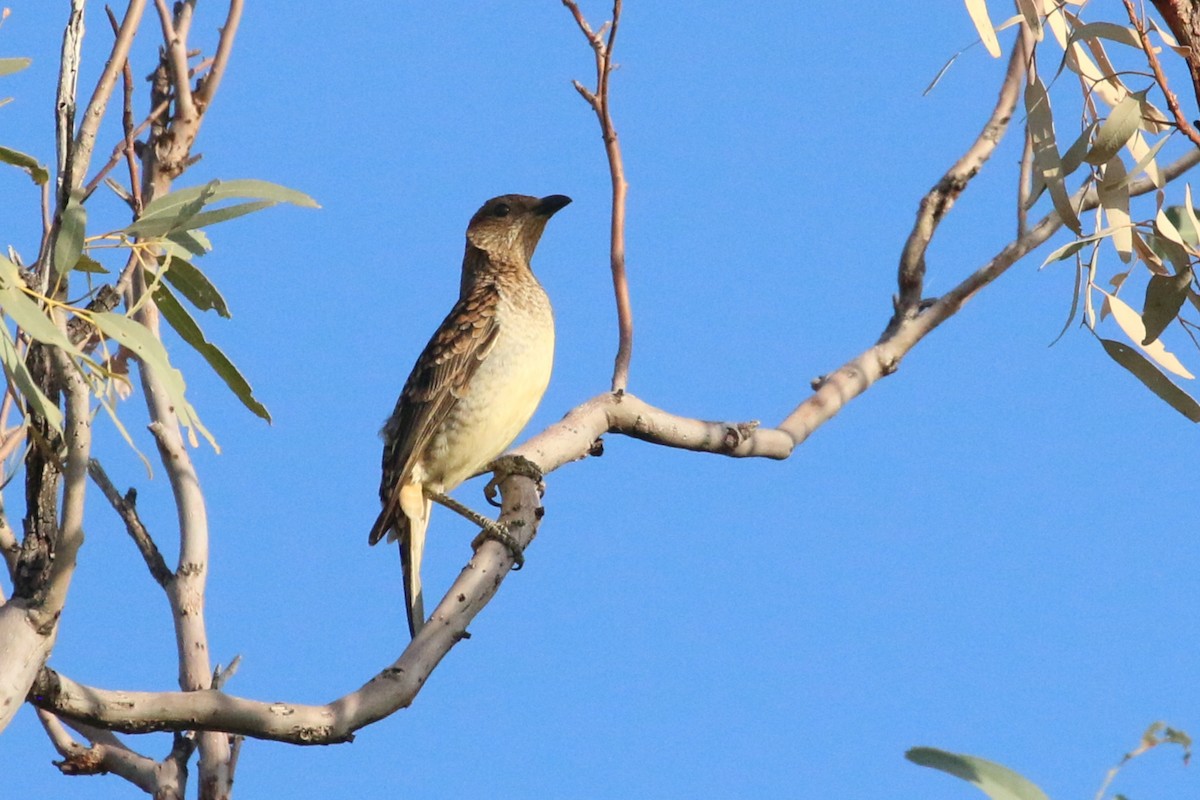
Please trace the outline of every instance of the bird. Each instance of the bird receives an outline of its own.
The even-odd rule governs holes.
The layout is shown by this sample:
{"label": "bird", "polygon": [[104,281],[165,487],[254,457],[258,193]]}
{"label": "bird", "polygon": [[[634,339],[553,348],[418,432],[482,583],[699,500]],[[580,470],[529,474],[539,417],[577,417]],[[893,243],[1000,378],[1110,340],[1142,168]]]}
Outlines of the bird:
{"label": "bird", "polygon": [[369,534],[371,546],[384,537],[399,544],[409,632],[415,638],[425,622],[420,568],[433,496],[441,497],[481,471],[508,447],[531,418],[548,386],[554,357],[555,329],[550,299],[530,268],[531,259],[549,218],[572,201],[565,194],[539,197],[511,194],[490,199],[472,216],[467,228],[459,298],[416,361],[391,414],[380,433],[384,441],[380,493],[382,508]]}

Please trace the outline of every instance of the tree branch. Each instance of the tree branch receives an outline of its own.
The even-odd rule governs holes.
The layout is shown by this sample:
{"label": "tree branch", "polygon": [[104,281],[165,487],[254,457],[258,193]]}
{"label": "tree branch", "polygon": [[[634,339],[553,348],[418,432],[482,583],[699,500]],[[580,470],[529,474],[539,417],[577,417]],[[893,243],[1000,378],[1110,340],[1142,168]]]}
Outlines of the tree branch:
{"label": "tree branch", "polygon": [[612,21],[607,25],[607,42],[603,37],[604,29],[597,33],[593,31],[574,0],[562,0],[564,5],[569,9],[593,50],[596,64],[597,88],[593,93],[577,81],[572,84],[593,109],[599,121],[609,166],[612,191],[612,207],[610,229],[610,265],[618,315],[619,341],[612,380],[612,391],[619,393],[626,390],[633,345],[633,316],[625,264],[625,229],[626,199],[628,186],[625,176],[621,151],[609,104],[609,77],[614,67],[612,56],[622,8],[622,0],[614,0]]}
{"label": "tree branch", "polygon": [[893,325],[918,314],[922,300],[926,253],[939,224],[969,183],[990,157],[1005,134],[1019,98],[1027,61],[1032,57],[1032,35],[1023,23],[1011,51],[1007,69],[994,109],[983,129],[971,146],[935,185],[921,201],[916,221],[903,249],[898,272],[899,293]]}
{"label": "tree branch", "polygon": [[1151,43],[1145,26],[1131,0],[1122,0],[1129,19],[1136,32],[1156,81],[1164,95],[1169,109],[1173,113],[1177,128],[1194,144],[1200,148],[1200,134],[1183,113],[1176,95],[1170,88],[1162,67]]}
{"label": "tree branch", "polygon": [[155,581],[165,589],[174,579],[174,575],[169,568],[152,538],[142,522],[136,510],[133,490],[123,497],[117,490],[98,461],[92,458],[88,466],[90,476],[108,500],[110,504],[125,524],[127,531],[137,547]]}
{"label": "tree branch", "polygon": [[73,172],[72,190],[81,185],[88,168],[93,153],[97,132],[104,115],[118,75],[127,65],[128,54],[144,13],[145,0],[130,0],[123,20],[119,28],[107,62],[85,111],[75,139],[75,168]]}
{"label": "tree branch", "polygon": [[191,122],[197,115],[190,85],[186,39],[182,38],[176,30],[174,17],[165,0],[154,0],[160,21],[166,52],[166,60],[170,67],[171,75],[171,84],[174,90],[175,105],[174,120],[183,123]]}

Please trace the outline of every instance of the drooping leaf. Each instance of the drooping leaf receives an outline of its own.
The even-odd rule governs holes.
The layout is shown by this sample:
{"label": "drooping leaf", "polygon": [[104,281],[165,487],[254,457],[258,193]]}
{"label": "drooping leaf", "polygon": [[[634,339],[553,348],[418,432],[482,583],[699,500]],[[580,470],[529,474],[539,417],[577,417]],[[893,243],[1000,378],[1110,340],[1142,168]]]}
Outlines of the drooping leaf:
{"label": "drooping leaf", "polygon": [[984,46],[993,57],[999,57],[1001,53],[995,30],[989,16],[985,0],[965,0],[968,12]]}
{"label": "drooping leaf", "polygon": [[23,70],[30,66],[32,60],[27,57],[11,57],[7,58],[0,58],[0,76],[10,75]]}
{"label": "drooping leaf", "polygon": [[1079,301],[1081,296],[1084,284],[1084,272],[1082,264],[1077,264],[1075,282],[1072,301],[1068,317],[1063,327],[1055,338],[1049,345],[1052,346],[1058,342],[1066,332],[1074,320],[1078,310]]}
{"label": "drooping leaf", "polygon": [[72,195],[62,213],[60,229],[53,252],[52,262],[56,273],[65,274],[74,268],[82,254],[86,230],[87,214],[85,207]]}
{"label": "drooping leaf", "polygon": [[272,422],[269,411],[253,394],[252,388],[241,373],[220,349],[207,340],[201,328],[165,285],[160,283],[156,287],[153,294],[159,310],[184,341],[196,349],[240,401],[253,413],[268,422]]}
{"label": "drooping leaf", "polygon": [[1162,230],[1163,234],[1174,241],[1188,245],[1193,248],[1200,248],[1200,232],[1193,221],[1196,214],[1186,206],[1171,206],[1161,210],[1161,214],[1165,217],[1170,224],[1167,230]]}
{"label": "drooping leaf", "polygon": [[1167,350],[1160,340],[1154,340],[1147,344],[1142,344],[1147,338],[1141,315],[1117,296],[1105,292],[1105,303],[1111,312],[1114,319],[1128,337],[1141,348],[1143,352],[1161,367],[1174,374],[1187,379],[1193,379],[1194,375],[1186,369],[1176,356]]}
{"label": "drooping leaf", "polygon": [[1111,240],[1122,261],[1128,263],[1131,257],[1133,248],[1133,228],[1129,211],[1129,195],[1124,164],[1120,156],[1114,156],[1105,164],[1102,177],[1097,187],[1098,197],[1108,223],[1113,230]]}
{"label": "drooping leaf", "polygon": [[1014,771],[1000,764],[974,756],[953,753],[933,748],[920,747],[911,749],[905,754],[907,759],[918,765],[933,768],[962,779],[975,785],[993,800],[1049,800],[1047,796],[1038,786]]}
{"label": "drooping leaf", "polygon": [[190,302],[201,311],[214,310],[222,317],[227,318],[231,316],[223,296],[201,271],[189,262],[179,258],[171,258],[164,274],[165,279],[173,286]]}
{"label": "drooping leaf", "polygon": [[56,430],[61,432],[63,420],[61,410],[41,391],[20,355],[6,325],[0,325],[0,362],[9,378],[29,406],[44,418]]}
{"label": "drooping leaf", "polygon": [[37,185],[44,185],[49,179],[49,173],[46,167],[41,164],[33,157],[26,154],[0,145],[0,162],[6,163],[25,171]]}
{"label": "drooping leaf", "polygon": [[217,445],[211,434],[200,421],[198,415],[185,396],[186,385],[182,373],[170,364],[167,353],[160,340],[148,329],[137,321],[116,313],[104,312],[90,315],[97,327],[107,336],[116,340],[137,357],[144,367],[153,370],[167,394],[181,424],[187,429],[191,443],[196,446],[195,432],[199,432],[217,450]]}
{"label": "drooping leaf", "polygon": [[1176,318],[1187,296],[1188,288],[1192,279],[1191,269],[1174,276],[1153,275],[1148,281],[1142,315],[1142,319],[1145,329],[1145,336],[1141,342],[1142,345],[1148,345],[1157,340],[1166,327]]}
{"label": "drooping leaf", "polygon": [[200,230],[192,230],[188,231],[176,231],[166,235],[164,249],[168,250],[173,257],[178,254],[172,249],[172,245],[178,248],[180,257],[185,252],[191,255],[203,255],[212,250],[212,245],[206,234]]}
{"label": "drooping leaf", "polygon": [[1139,126],[1141,119],[1141,95],[1133,93],[1121,100],[1098,130],[1091,149],[1085,157],[1086,162],[1098,166],[1111,160],[1126,144]]}
{"label": "drooping leaf", "polygon": [[1038,0],[1017,0],[1017,5],[1029,29],[1034,36],[1036,41],[1042,41],[1044,33],[1041,22],[1041,15]]}
{"label": "drooping leaf", "polygon": [[61,347],[73,355],[79,355],[78,351],[70,342],[64,333],[57,328],[39,304],[22,290],[23,285],[16,264],[0,255],[0,308],[27,334],[37,341]]}
{"label": "drooping leaf", "polygon": [[1085,24],[1073,30],[1071,36],[1071,41],[1079,41],[1091,38],[1103,38],[1118,43],[1141,49],[1141,43],[1136,33],[1132,28],[1109,22],[1100,21]]}
{"label": "drooping leaf", "polygon": [[1080,223],[1072,206],[1065,186],[1063,170],[1056,143],[1052,116],[1047,93],[1040,79],[1036,78],[1026,85],[1025,99],[1029,130],[1033,141],[1034,159],[1035,165],[1050,194],[1055,209],[1064,223],[1077,234],[1081,232]]}
{"label": "drooping leaf", "polygon": [[1119,364],[1131,373],[1149,389],[1191,421],[1200,423],[1200,403],[1177,386],[1151,363],[1135,350],[1122,343],[1102,338],[1101,343],[1106,353]]}

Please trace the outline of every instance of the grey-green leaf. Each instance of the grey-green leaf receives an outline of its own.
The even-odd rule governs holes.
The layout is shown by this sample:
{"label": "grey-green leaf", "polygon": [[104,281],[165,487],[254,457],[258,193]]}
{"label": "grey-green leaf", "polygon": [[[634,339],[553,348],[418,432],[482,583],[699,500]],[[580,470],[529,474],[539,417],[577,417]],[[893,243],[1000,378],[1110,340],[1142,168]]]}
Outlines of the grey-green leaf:
{"label": "grey-green leaf", "polygon": [[61,275],[73,269],[82,255],[86,231],[87,213],[85,207],[72,195],[62,213],[60,228],[53,252],[53,264],[55,272]]}
{"label": "grey-green leaf", "polygon": [[247,380],[223,352],[206,339],[201,328],[165,285],[160,283],[156,287],[153,294],[159,310],[184,341],[196,349],[239,400],[253,413],[270,423],[271,417],[266,407],[254,397],[252,389]]}
{"label": "grey-green leaf", "polygon": [[200,311],[215,310],[221,317],[230,318],[230,312],[222,295],[201,271],[189,262],[179,258],[172,258],[164,274],[165,279]]}
{"label": "grey-green leaf", "polygon": [[1147,333],[1141,344],[1147,345],[1158,339],[1167,326],[1176,318],[1187,296],[1188,288],[1192,278],[1192,271],[1188,269],[1176,276],[1154,275],[1148,281],[1143,309],[1142,319]]}
{"label": "grey-green leaf", "polygon": [[1138,93],[1131,93],[1119,102],[1102,125],[1097,133],[1091,149],[1085,157],[1086,162],[1097,166],[1105,163],[1118,153],[1141,124],[1141,103],[1145,96]]}
{"label": "grey-green leaf", "polygon": [[0,58],[0,76],[10,75],[25,69],[32,63],[30,58],[26,57],[12,57],[8,58]]}
{"label": "grey-green leaf", "polygon": [[108,274],[109,270],[105,269],[99,262],[84,253],[77,261],[74,266],[75,271],[98,274]]}
{"label": "grey-green leaf", "polygon": [[905,754],[907,759],[918,765],[937,769],[972,783],[994,800],[1048,800],[1047,795],[1035,784],[1007,767],[978,757],[953,753],[933,748],[920,747],[911,749]]}
{"label": "grey-green leaf", "polygon": [[41,391],[18,352],[14,342],[6,326],[0,324],[0,362],[8,376],[28,405],[45,419],[56,430],[61,431],[63,419],[61,410]]}
{"label": "grey-green leaf", "polygon": [[77,350],[70,342],[64,333],[57,328],[41,306],[21,289],[22,284],[16,264],[0,255],[0,308],[27,334],[37,341],[61,347],[73,354],[78,354]]}
{"label": "grey-green leaf", "polygon": [[41,164],[32,156],[0,145],[0,162],[9,164],[25,171],[37,185],[44,185],[49,179],[49,173],[46,167]]}
{"label": "grey-green leaf", "polygon": [[1114,340],[1100,339],[1105,352],[1119,364],[1130,372],[1148,388],[1171,406],[1193,422],[1200,422],[1200,403],[1173,383],[1149,361],[1132,348]]}

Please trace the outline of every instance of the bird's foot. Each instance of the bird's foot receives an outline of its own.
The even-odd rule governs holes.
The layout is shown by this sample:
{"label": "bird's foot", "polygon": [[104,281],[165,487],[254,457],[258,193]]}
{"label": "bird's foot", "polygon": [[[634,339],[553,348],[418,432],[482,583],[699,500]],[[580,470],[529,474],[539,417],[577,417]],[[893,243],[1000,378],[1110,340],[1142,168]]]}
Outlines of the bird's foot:
{"label": "bird's foot", "polygon": [[541,468],[535,463],[526,457],[516,454],[510,454],[495,459],[487,466],[486,470],[492,472],[493,476],[484,487],[484,494],[488,503],[499,508],[501,504],[497,499],[499,483],[513,475],[528,477],[536,483],[539,497],[545,496],[545,485]]}
{"label": "bird's foot", "polygon": [[487,540],[497,541],[507,548],[513,560],[512,571],[521,570],[525,562],[523,548],[512,534],[510,534],[506,526],[500,523],[487,520],[487,524],[482,526],[481,533],[472,541],[472,546],[476,551]]}
{"label": "bird's foot", "polygon": [[505,546],[511,554],[514,564],[512,568],[515,572],[523,567],[525,561],[522,547],[508,530],[506,526],[483,515],[443,493],[427,489],[424,493],[427,498],[453,511],[481,528],[481,532],[471,544],[476,551],[487,540],[494,540]]}

